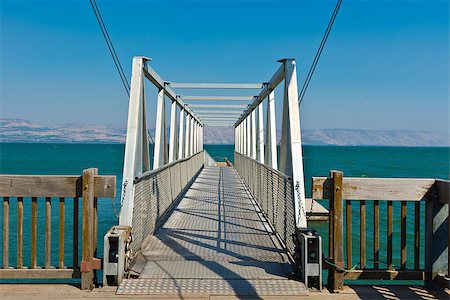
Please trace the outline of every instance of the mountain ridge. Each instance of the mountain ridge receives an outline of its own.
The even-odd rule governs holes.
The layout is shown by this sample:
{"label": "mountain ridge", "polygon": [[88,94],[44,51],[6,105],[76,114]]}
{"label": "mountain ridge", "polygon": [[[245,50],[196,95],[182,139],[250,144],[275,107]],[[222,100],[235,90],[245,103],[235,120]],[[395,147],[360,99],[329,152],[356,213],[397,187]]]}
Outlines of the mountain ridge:
{"label": "mountain ridge", "polygon": [[[0,142],[70,143],[125,143],[126,126],[118,125],[78,124],[41,125],[27,120],[19,119],[0,119]],[[302,130],[302,144],[308,145],[360,146],[387,146],[450,147],[450,137],[442,133],[423,131],[401,130],[374,130],[352,129],[317,129],[313,130]],[[205,131],[205,144],[234,144],[233,127],[207,127]],[[150,134],[154,137],[154,129],[149,129]],[[277,131],[277,141],[280,137],[280,131]]]}

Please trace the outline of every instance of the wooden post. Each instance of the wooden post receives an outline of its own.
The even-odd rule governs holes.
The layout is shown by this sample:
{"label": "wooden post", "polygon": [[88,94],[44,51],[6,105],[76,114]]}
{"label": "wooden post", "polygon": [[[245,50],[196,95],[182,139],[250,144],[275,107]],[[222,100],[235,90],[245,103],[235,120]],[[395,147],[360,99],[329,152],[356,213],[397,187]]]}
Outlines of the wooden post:
{"label": "wooden post", "polygon": [[17,222],[17,268],[22,270],[23,266],[23,197],[19,197],[18,199],[17,206],[17,215],[18,213]]}
{"label": "wooden post", "polygon": [[[332,236],[329,240],[333,239],[331,252],[333,263],[340,268],[344,268],[343,256],[343,204],[342,193],[343,173],[338,171],[331,171],[330,176],[333,182],[333,189],[332,198],[329,200],[332,202],[333,214],[332,212],[333,219]],[[333,291],[342,289],[344,284],[343,273],[342,271],[333,266],[330,269],[330,273],[328,277],[329,283],[329,288]]]}
{"label": "wooden post", "polygon": [[83,171],[82,184],[82,251],[81,274],[81,289],[93,289],[93,281],[94,273],[92,267],[92,262],[94,251],[93,239],[94,233],[94,179],[97,169],[88,169]]}
{"label": "wooden post", "polygon": [[46,197],[46,207],[45,236],[45,268],[50,270],[51,266],[51,199],[50,197]]}
{"label": "wooden post", "polygon": [[65,226],[65,201],[64,197],[60,197],[59,202],[59,268],[62,269],[64,268],[64,252]]}
{"label": "wooden post", "polygon": [[31,226],[31,268],[34,269],[37,267],[37,197],[32,197],[32,205]]}
{"label": "wooden post", "polygon": [[3,200],[3,268],[8,270],[9,266],[9,202],[9,197],[4,197]]}

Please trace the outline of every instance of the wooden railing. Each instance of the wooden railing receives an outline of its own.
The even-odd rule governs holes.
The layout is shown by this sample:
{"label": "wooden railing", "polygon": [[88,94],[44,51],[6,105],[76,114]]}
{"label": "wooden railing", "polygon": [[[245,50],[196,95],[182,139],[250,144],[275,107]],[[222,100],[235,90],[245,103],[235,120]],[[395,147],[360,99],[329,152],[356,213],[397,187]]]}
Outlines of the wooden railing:
{"label": "wooden railing", "polygon": [[[3,199],[3,266],[0,270],[0,279],[35,278],[81,278],[81,289],[93,289],[94,270],[100,268],[100,261],[95,257],[97,246],[97,198],[115,198],[116,184],[116,176],[98,176],[98,170],[92,168],[83,171],[83,176],[44,176],[22,175],[0,175],[0,195]],[[52,256],[52,232],[51,228],[52,222],[51,210],[52,198],[59,198],[58,247],[58,267],[51,266]],[[16,267],[10,266],[10,209],[10,203],[13,198],[17,198],[17,222]],[[24,266],[24,231],[31,229],[30,266]],[[72,233],[66,236],[66,204],[70,200],[72,207]],[[45,202],[45,229],[38,228],[43,222],[38,222],[38,204],[41,201]],[[81,255],[82,262],[79,264],[79,198],[82,198],[81,213],[82,222]],[[72,244],[72,266],[67,266],[64,246],[66,241]],[[42,230],[45,234],[43,246],[38,245],[38,235]],[[44,266],[38,266],[38,254],[44,253]],[[28,209],[27,204],[31,204],[31,216],[24,215],[24,205]],[[29,227],[24,225],[25,221],[29,221]]]}
{"label": "wooden railing", "polygon": [[[329,199],[329,254],[324,264],[329,266],[328,284],[331,290],[338,290],[343,288],[344,280],[366,279],[371,280],[436,280],[448,287],[449,279],[448,269],[449,261],[448,256],[449,224],[449,181],[430,179],[386,178],[344,178],[342,172],[332,170],[329,177],[313,177],[312,184],[312,199]],[[407,202],[413,202],[414,210],[413,255],[413,267],[407,268]],[[393,265],[394,247],[394,222],[396,217],[400,217],[400,255],[395,258],[400,262],[398,267]],[[380,206],[387,216],[382,216],[386,223],[381,225],[386,227],[386,243],[386,261],[380,261],[381,250],[380,243]],[[352,209],[353,202],[359,202],[359,232],[353,232]],[[366,233],[368,228],[367,215],[367,203],[373,210],[373,218],[370,223],[373,229],[373,236],[368,237]],[[359,262],[354,261],[353,245],[355,238],[359,238]],[[400,202],[400,216],[393,216],[393,202]],[[373,257],[367,258],[367,244],[373,245]],[[425,219],[421,219],[421,207],[425,207]],[[425,257],[421,258],[421,246],[425,248]],[[421,229],[422,223],[425,229],[425,235]]]}

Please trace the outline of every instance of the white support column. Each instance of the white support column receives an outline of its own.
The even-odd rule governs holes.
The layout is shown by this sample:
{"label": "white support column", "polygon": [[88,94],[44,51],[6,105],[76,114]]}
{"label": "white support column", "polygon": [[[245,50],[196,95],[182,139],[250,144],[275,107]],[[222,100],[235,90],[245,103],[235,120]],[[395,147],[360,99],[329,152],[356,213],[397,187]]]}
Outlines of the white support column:
{"label": "white support column", "polygon": [[277,151],[276,128],[275,101],[274,103],[275,95],[273,90],[269,95],[267,100],[266,123],[266,146],[265,161],[267,165],[274,169],[278,169]]}
{"label": "white support column", "polygon": [[122,187],[121,198],[122,208],[120,212],[119,224],[125,226],[131,226],[132,222],[134,201],[134,188],[133,179],[149,169],[149,159],[147,134],[147,127],[145,105],[145,90],[143,69],[148,59],[143,57],[134,57],[133,60],[131,84],[128,113],[127,131],[125,149]]}
{"label": "white support column", "polygon": [[246,146],[245,137],[245,121],[246,120],[242,121],[240,125],[241,127],[241,154],[245,154],[245,144]]}
{"label": "white support column", "polygon": [[185,137],[184,132],[184,120],[185,112],[184,108],[182,108],[180,109],[179,120],[179,128],[178,147],[178,159],[180,159],[184,158],[184,141]]}
{"label": "white support column", "polygon": [[202,136],[201,145],[202,145],[201,149],[204,150],[204,128],[205,128],[203,124],[202,129]]}
{"label": "white support column", "polygon": [[194,153],[194,146],[193,148],[194,142],[194,131],[195,119],[193,118],[191,118],[190,130],[189,147],[189,151],[190,155],[193,155]]}
{"label": "white support column", "polygon": [[166,133],[165,110],[165,102],[164,89],[160,89],[158,93],[157,101],[156,124],[155,138],[154,151],[154,160],[153,169],[161,168],[165,163],[167,143],[166,138]]}
{"label": "white support column", "polygon": [[191,115],[189,114],[187,114],[186,119],[185,138],[185,153],[184,157],[186,158],[190,156],[190,136],[191,128],[190,130],[191,122]]}
{"label": "white support column", "polygon": [[177,121],[177,103],[176,101],[172,101],[171,109],[170,122],[170,132],[169,151],[169,155],[168,162],[170,163],[176,160],[177,158],[177,144],[178,140],[177,135],[178,130]]}
{"label": "white support column", "polygon": [[264,164],[264,129],[263,108],[263,102],[261,102],[257,108],[258,112],[257,134],[257,157],[259,162]]}
{"label": "white support column", "polygon": [[257,115],[255,110],[253,110],[251,114],[251,145],[251,158],[255,159],[256,161],[257,157],[257,134],[256,121],[256,117]]}
{"label": "white support column", "polygon": [[194,133],[193,144],[193,153],[195,154],[197,153],[198,137],[198,122],[196,121],[194,121],[194,131],[193,135]]}
{"label": "white support column", "polygon": [[294,202],[296,226],[300,228],[307,227],[305,203],[305,193],[303,165],[299,109],[298,104],[298,93],[295,59],[285,59],[283,61],[285,72],[285,84],[283,104],[283,114],[282,133],[280,151],[280,171],[291,177],[294,185]]}
{"label": "white support column", "polygon": [[251,157],[251,150],[252,152],[251,143],[251,115],[249,115],[246,119],[246,127],[247,131],[246,133],[247,147],[247,151],[246,155],[250,157]]}
{"label": "white support column", "polygon": [[238,127],[235,127],[234,130],[234,152],[237,152],[238,142],[238,137],[237,139],[238,133],[237,134],[238,130]]}
{"label": "white support column", "polygon": [[245,118],[242,122],[243,128],[243,150],[242,154],[247,155],[247,121]]}

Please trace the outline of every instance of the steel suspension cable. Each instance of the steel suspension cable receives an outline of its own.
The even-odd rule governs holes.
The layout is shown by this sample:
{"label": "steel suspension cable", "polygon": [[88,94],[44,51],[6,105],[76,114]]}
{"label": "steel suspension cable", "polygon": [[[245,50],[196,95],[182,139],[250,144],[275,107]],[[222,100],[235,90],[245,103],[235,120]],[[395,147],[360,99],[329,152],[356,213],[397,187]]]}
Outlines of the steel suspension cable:
{"label": "steel suspension cable", "polygon": [[342,2],[342,0],[338,0],[328,25],[316,54],[312,64],[310,68],[304,83],[298,98],[299,107],[300,106],[302,102],[307,89],[318,62],[320,58],[321,54],[326,43],[330,32],[333,25]]}
{"label": "steel suspension cable", "polygon": [[101,30],[111,56],[118,72],[123,85],[125,89],[128,96],[130,95],[130,86],[124,72],[121,64],[114,47],[102,17],[99,9],[97,5],[96,0],[89,0],[90,2],[96,18]]}

